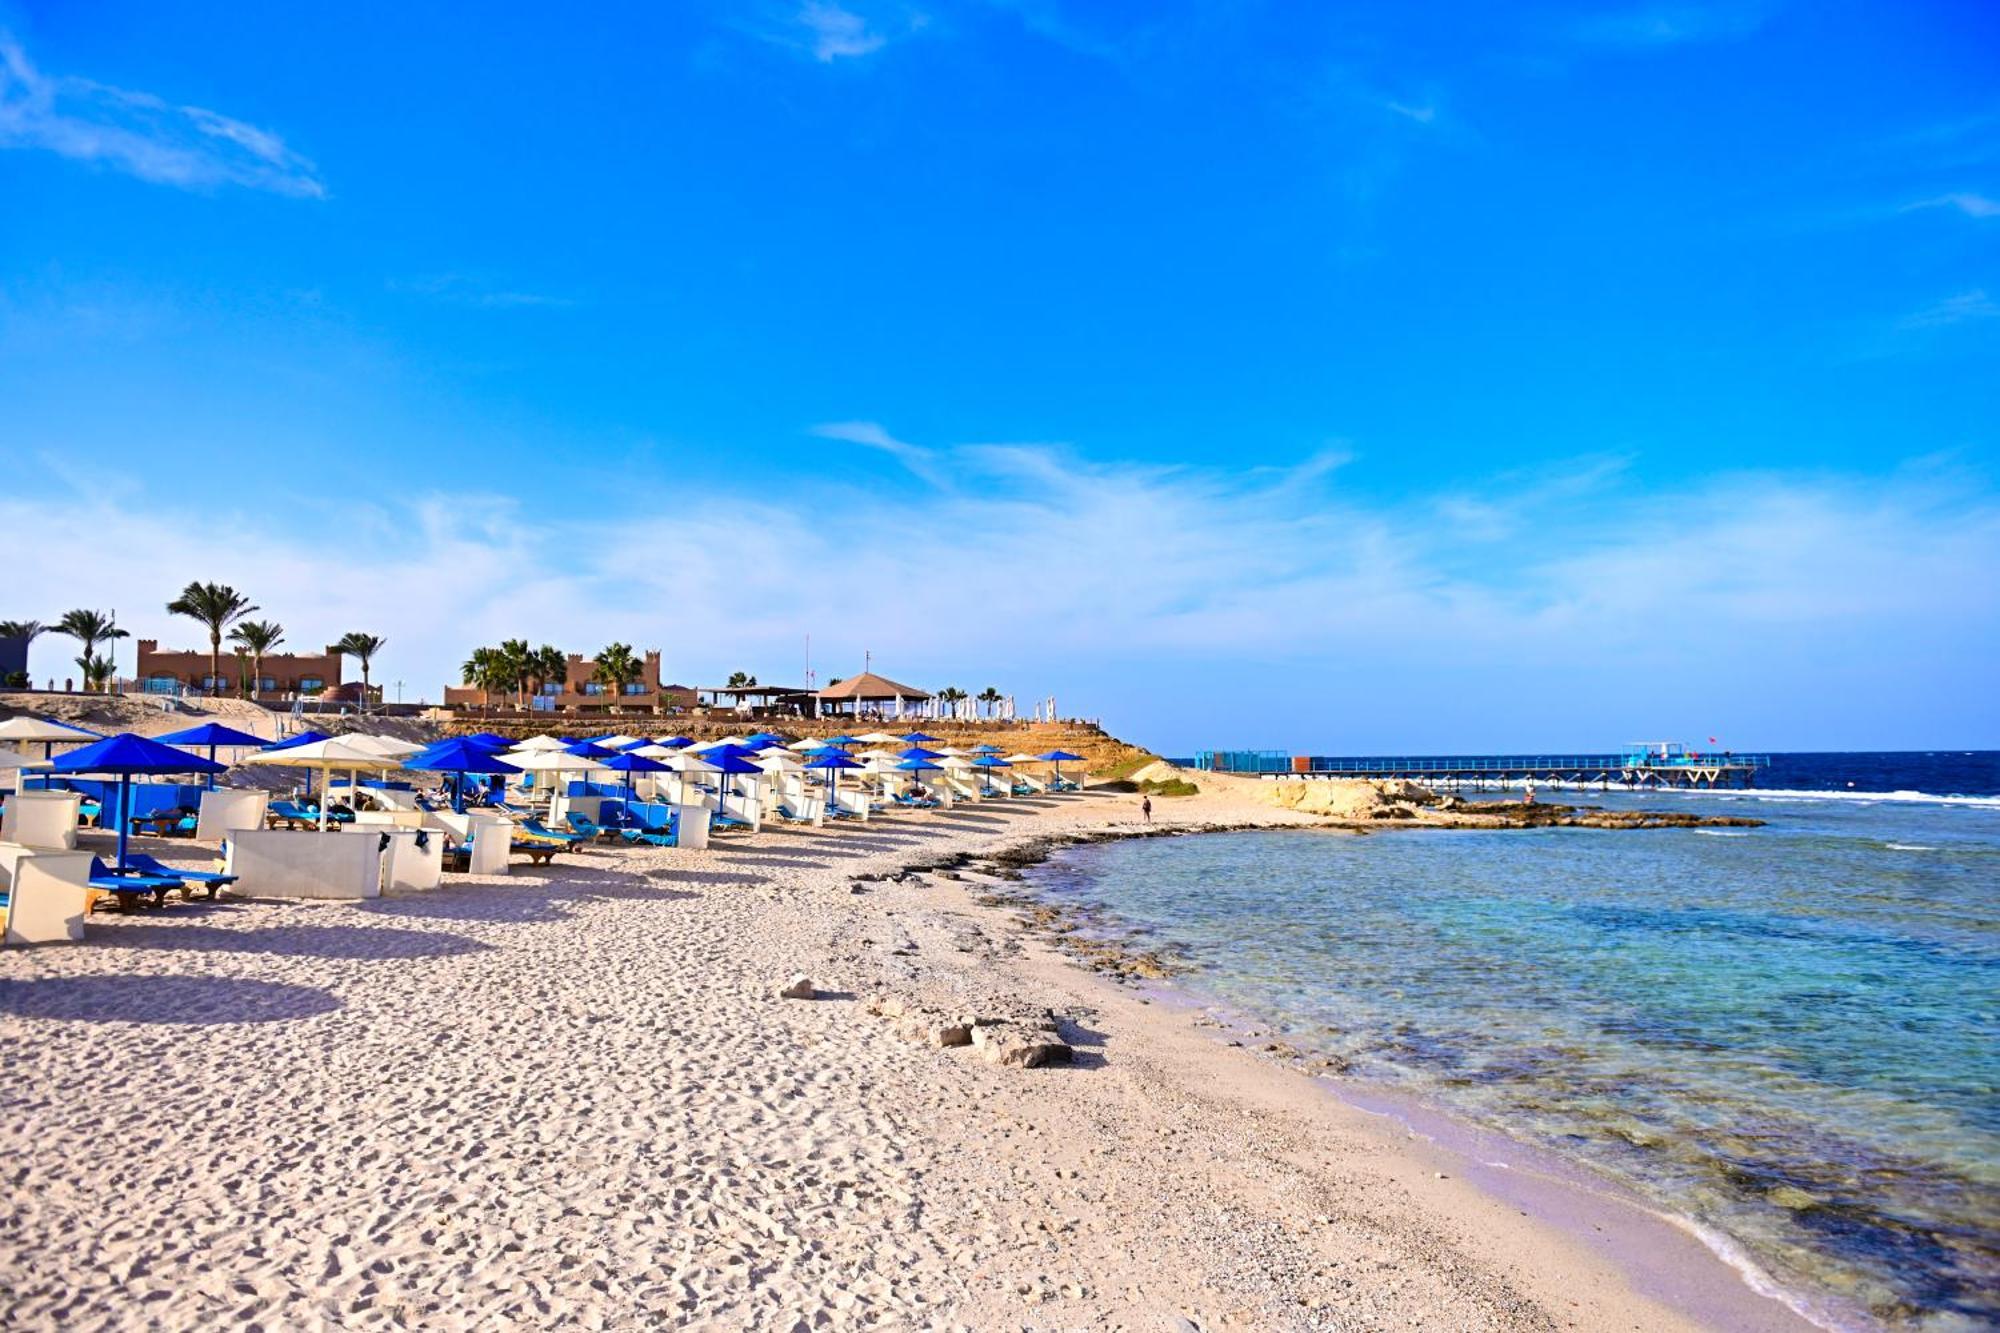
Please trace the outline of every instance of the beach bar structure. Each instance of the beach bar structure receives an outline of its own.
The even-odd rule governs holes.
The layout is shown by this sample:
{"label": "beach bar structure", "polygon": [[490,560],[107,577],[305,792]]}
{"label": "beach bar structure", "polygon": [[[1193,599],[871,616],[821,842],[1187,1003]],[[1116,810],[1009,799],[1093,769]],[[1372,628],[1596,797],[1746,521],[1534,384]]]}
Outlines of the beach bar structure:
{"label": "beach bar structure", "polygon": [[1408,756],[1342,757],[1291,755],[1283,751],[1201,751],[1191,766],[1206,771],[1276,778],[1328,778],[1399,779],[1448,788],[1516,785],[1528,781],[1569,786],[1719,788],[1752,786],[1756,772],[1771,763],[1768,755],[1692,751],[1672,742],[1635,743],[1619,753],[1492,756]]}

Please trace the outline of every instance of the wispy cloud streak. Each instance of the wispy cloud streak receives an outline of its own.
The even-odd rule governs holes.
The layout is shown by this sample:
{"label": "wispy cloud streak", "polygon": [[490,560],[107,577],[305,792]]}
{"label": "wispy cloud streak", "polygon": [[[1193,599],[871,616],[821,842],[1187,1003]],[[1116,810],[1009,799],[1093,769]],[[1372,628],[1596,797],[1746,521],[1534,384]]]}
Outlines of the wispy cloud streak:
{"label": "wispy cloud streak", "polygon": [[293,150],[275,133],[202,107],[174,104],[152,94],[120,88],[77,77],[45,75],[36,67],[16,40],[0,32],[0,147],[37,149],[116,170],[150,182],[194,190],[234,186],[298,197],[321,198],[327,193],[312,161]]}

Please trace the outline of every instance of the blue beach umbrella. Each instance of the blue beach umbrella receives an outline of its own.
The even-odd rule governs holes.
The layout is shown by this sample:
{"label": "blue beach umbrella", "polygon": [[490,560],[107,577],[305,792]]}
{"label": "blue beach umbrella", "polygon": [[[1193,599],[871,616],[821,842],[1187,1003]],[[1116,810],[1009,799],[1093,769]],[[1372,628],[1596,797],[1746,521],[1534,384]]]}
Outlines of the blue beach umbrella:
{"label": "blue beach umbrella", "polygon": [[1059,750],[1054,750],[1034,757],[1039,761],[1052,763],[1054,778],[1058,783],[1061,779],[1060,764],[1064,762],[1084,762],[1083,757],[1070,752]]}
{"label": "blue beach umbrella", "polygon": [[827,746],[813,752],[806,760],[803,768],[825,772],[829,792],[829,806],[833,803],[838,791],[838,772],[863,769],[863,765],[838,748]]}
{"label": "blue beach umbrella", "polygon": [[919,746],[912,746],[899,753],[899,758],[905,760],[929,760],[943,757],[941,753],[925,749]]}
{"label": "blue beach umbrella", "polygon": [[513,748],[514,742],[510,738],[489,732],[478,732],[463,737],[451,738],[479,744],[489,749],[497,750]]}
{"label": "blue beach umbrella", "polygon": [[474,743],[474,737],[457,737],[443,741],[404,761],[404,767],[417,771],[454,773],[453,806],[455,812],[463,812],[463,781],[465,773],[494,774],[519,774],[522,770],[499,759],[491,747]]}
{"label": "blue beach umbrella", "polygon": [[902,739],[914,745],[939,742],[940,738],[920,732],[914,732],[904,735]]}
{"label": "blue beach umbrella", "polygon": [[841,735],[825,740],[824,745],[831,747],[846,747],[861,744],[859,738],[845,735]]}
{"label": "blue beach umbrella", "polygon": [[117,869],[125,870],[130,824],[128,798],[133,774],[214,773],[225,767],[154,740],[128,733],[113,736],[51,760],[49,772],[67,774],[111,774],[119,777],[117,848]]}
{"label": "blue beach umbrella", "polygon": [[693,741],[689,737],[679,736],[671,736],[658,739],[655,743],[664,747],[676,749],[684,749],[693,745]]}
{"label": "blue beach umbrella", "polygon": [[[207,748],[209,761],[215,762],[217,748],[257,749],[266,747],[264,738],[236,730],[218,723],[211,722],[154,738],[163,744],[185,747],[203,746]],[[208,788],[214,789],[214,775],[211,771],[208,778]]]}
{"label": "blue beach umbrella", "polygon": [[604,768],[625,774],[626,797],[629,802],[633,796],[632,773],[658,773],[674,771],[668,766],[650,758],[632,753],[620,753],[602,762]]}
{"label": "blue beach umbrella", "polygon": [[984,770],[983,777],[989,780],[985,788],[989,793],[992,789],[991,778],[995,769],[1010,768],[1011,764],[994,753],[984,753],[969,761],[973,767]]}
{"label": "blue beach umbrella", "polygon": [[565,747],[563,752],[575,756],[597,760],[608,760],[615,752],[589,741],[580,741]]}

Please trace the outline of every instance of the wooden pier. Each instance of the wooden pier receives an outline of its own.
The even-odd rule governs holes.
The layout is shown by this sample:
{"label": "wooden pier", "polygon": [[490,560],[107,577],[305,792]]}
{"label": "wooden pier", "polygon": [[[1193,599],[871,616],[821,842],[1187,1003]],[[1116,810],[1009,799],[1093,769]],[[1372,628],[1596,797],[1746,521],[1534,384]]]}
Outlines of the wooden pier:
{"label": "wooden pier", "polygon": [[1550,755],[1347,757],[1289,755],[1281,751],[1203,751],[1195,757],[1193,768],[1268,778],[1327,778],[1401,779],[1449,789],[1513,786],[1532,781],[1554,786],[1700,789],[1749,787],[1758,771],[1771,763],[1768,755],[1692,751],[1671,743],[1647,743],[1613,754],[1554,754]]}

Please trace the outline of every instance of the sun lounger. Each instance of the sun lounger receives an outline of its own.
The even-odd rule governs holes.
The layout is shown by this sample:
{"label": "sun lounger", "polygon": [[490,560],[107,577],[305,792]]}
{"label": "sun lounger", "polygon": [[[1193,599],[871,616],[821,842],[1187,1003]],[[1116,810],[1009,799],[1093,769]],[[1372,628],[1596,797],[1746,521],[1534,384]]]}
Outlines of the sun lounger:
{"label": "sun lounger", "polygon": [[555,840],[571,846],[588,841],[589,836],[580,832],[562,832],[548,828],[538,817],[530,816],[522,822],[521,830],[525,836]]}
{"label": "sun lounger", "polygon": [[569,813],[567,820],[576,833],[586,838],[599,841],[616,839],[619,834],[618,828],[602,825],[577,813]]}
{"label": "sun lounger", "polygon": [[126,859],[127,867],[158,877],[172,878],[182,881],[185,895],[191,897],[194,886],[205,886],[208,898],[212,900],[217,897],[219,889],[237,881],[238,876],[217,872],[184,869],[168,866],[148,854],[129,853]]}
{"label": "sun lounger", "polygon": [[185,882],[177,877],[145,874],[119,873],[104,865],[100,858],[92,857],[88,884],[91,888],[114,896],[121,909],[128,909],[136,902],[149,898],[155,906],[163,905],[167,891],[175,889],[186,890]]}

